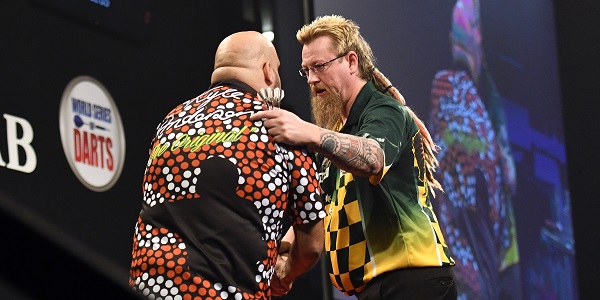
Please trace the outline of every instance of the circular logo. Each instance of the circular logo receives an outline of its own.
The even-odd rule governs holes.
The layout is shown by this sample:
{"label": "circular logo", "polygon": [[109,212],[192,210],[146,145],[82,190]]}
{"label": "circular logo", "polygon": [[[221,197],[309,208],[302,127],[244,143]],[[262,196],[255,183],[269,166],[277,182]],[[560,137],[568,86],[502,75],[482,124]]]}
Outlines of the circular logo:
{"label": "circular logo", "polygon": [[125,140],[122,122],[117,107],[108,91],[100,82],[90,76],[79,76],[70,81],[63,94],[60,106],[59,116],[61,141],[68,162],[71,168],[80,181],[88,188],[94,191],[101,192],[110,189],[117,181],[123,168],[125,156]]}

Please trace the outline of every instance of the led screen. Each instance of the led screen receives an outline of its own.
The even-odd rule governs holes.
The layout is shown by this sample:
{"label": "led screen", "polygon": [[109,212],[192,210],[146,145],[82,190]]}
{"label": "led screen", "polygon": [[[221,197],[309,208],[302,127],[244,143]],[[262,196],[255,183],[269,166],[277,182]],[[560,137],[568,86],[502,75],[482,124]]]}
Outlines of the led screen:
{"label": "led screen", "polygon": [[[573,236],[560,94],[553,5],[552,1],[495,1],[491,0],[415,1],[401,0],[395,1],[326,0],[314,2],[314,16],[338,14],[356,21],[373,49],[378,67],[403,94],[407,102],[426,123],[440,150],[437,155],[440,162],[437,177],[446,191],[433,200],[434,207],[456,265],[454,269],[458,281],[459,299],[577,299],[575,261],[575,244]],[[342,295],[333,289],[334,299],[354,299]]]}

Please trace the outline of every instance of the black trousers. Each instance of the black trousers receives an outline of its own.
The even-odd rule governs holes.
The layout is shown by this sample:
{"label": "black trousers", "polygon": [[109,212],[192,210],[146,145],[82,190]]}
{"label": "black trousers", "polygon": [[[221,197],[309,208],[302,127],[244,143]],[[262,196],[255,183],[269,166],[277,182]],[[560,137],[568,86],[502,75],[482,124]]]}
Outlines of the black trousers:
{"label": "black trousers", "polygon": [[452,300],[457,299],[457,290],[454,278],[454,273],[451,266],[445,266],[443,267],[430,267],[401,269],[384,273],[377,276],[369,282],[366,289],[357,296],[359,300],[402,300],[400,299],[433,300],[437,299]]}

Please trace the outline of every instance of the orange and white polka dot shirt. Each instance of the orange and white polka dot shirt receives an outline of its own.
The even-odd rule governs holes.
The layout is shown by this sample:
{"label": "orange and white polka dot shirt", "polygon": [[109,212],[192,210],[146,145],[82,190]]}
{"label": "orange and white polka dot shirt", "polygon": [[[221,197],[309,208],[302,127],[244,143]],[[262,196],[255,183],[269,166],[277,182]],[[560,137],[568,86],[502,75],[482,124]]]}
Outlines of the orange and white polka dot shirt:
{"label": "orange and white polka dot shirt", "polygon": [[314,156],[308,149],[274,143],[261,121],[251,122],[249,116],[263,108],[253,89],[241,82],[231,81],[216,84],[202,94],[181,104],[171,111],[159,125],[152,143],[142,188],[143,194],[142,208],[135,228],[129,284],[142,295],[155,299],[270,299],[269,285],[277,255],[277,246],[284,233],[284,218],[289,217],[298,224],[320,221],[326,216],[321,200]]}

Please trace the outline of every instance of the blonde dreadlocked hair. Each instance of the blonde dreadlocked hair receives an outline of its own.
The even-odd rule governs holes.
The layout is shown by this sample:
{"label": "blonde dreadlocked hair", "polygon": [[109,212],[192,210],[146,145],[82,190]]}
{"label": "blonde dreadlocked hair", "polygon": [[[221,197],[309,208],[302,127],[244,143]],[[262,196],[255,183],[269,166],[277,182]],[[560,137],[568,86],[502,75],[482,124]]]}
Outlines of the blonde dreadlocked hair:
{"label": "blonde dreadlocked hair", "polygon": [[296,34],[296,38],[303,45],[309,43],[315,39],[322,36],[328,36],[332,38],[338,54],[348,53],[349,51],[353,51],[357,54],[359,63],[359,76],[368,81],[373,81],[377,89],[392,97],[404,105],[417,125],[422,137],[421,141],[422,145],[422,154],[425,165],[425,180],[433,195],[435,195],[434,189],[443,190],[440,184],[433,175],[438,165],[438,161],[435,155],[439,148],[433,141],[429,132],[422,121],[418,117],[410,107],[406,106],[406,102],[403,96],[379,70],[375,66],[375,58],[370,46],[360,33],[358,24],[353,21],[337,15],[320,16],[309,24],[304,25]]}
{"label": "blonde dreadlocked hair", "polygon": [[385,94],[389,95],[404,105],[417,125],[422,137],[421,141],[422,145],[422,154],[425,165],[426,173],[425,179],[427,182],[433,195],[435,196],[434,188],[436,188],[443,192],[443,188],[433,175],[438,165],[438,161],[435,154],[439,148],[433,141],[429,132],[422,121],[418,117],[410,107],[406,106],[406,102],[403,96],[379,70],[380,69],[375,68],[372,75],[374,83],[378,90],[385,90]]}

